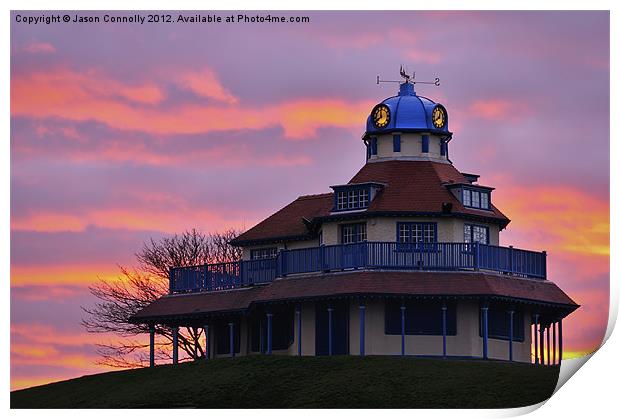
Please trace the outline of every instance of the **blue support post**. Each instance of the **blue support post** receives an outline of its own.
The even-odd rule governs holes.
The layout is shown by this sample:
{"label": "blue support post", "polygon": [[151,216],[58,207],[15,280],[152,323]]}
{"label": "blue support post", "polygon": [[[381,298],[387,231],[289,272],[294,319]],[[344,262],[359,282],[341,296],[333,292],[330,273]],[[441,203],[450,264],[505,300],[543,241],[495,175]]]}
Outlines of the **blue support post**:
{"label": "blue support post", "polygon": [[549,325],[547,325],[546,329],[547,329],[545,333],[547,333],[547,365],[551,365],[551,346],[549,340],[550,335],[549,332]]}
{"label": "blue support post", "polygon": [[209,326],[208,324],[203,326],[205,337],[205,360],[209,360],[210,358],[210,343],[209,330]]}
{"label": "blue support post", "polygon": [[332,314],[333,310],[334,309],[330,307],[327,309],[328,313],[328,355],[332,356],[333,352],[333,340],[332,336],[333,332],[333,324],[332,326],[333,318]]}
{"label": "blue support post", "polygon": [[480,267],[479,260],[479,243],[477,242],[473,242],[472,244],[472,248],[474,253],[473,257],[474,261],[474,270],[479,270],[479,265]]}
{"label": "blue support post", "polygon": [[149,330],[149,366],[154,368],[155,364],[154,356],[155,344],[155,327],[154,325],[150,325]]}
{"label": "blue support post", "polygon": [[553,356],[553,360],[552,364],[555,365],[556,363],[556,328],[557,324],[555,321],[553,324],[553,340],[552,338],[553,346],[552,350]]}
{"label": "blue support post", "polygon": [[178,333],[179,329],[177,325],[172,328],[173,348],[173,364],[178,364]]}
{"label": "blue support post", "polygon": [[263,329],[264,331],[263,320],[264,319],[260,319],[259,322],[259,330],[260,334],[259,339],[260,353],[263,354],[265,353],[264,336]]}
{"label": "blue support post", "polygon": [[296,309],[297,322],[298,338],[297,347],[298,345],[298,356],[302,357],[302,326],[301,311],[301,307],[299,304]]}
{"label": "blue support post", "polygon": [[230,352],[230,356],[234,358],[235,357],[234,338],[234,322],[230,322],[228,323],[229,329],[229,338]]}
{"label": "blue support post", "polygon": [[360,346],[359,353],[360,351],[360,356],[365,356],[365,311],[366,307],[363,303],[359,305],[360,327],[360,332],[359,330],[360,338]]}
{"label": "blue support post", "polygon": [[558,348],[559,352],[558,357],[558,361],[559,365],[561,365],[563,357],[563,342],[562,325],[562,321],[561,317],[558,321]]}
{"label": "blue support post", "polygon": [[446,358],[447,356],[447,307],[445,301],[442,305],[442,324],[443,346],[443,357]]}
{"label": "blue support post", "polygon": [[483,357],[484,359],[488,359],[488,307],[485,303],[482,308],[483,324]]}
{"label": "blue support post", "polygon": [[514,329],[513,325],[514,317],[514,310],[509,310],[509,361],[513,361],[513,339]]}
{"label": "blue support post", "polygon": [[544,343],[544,327],[541,323],[539,326],[539,343],[540,361],[540,365],[544,365],[545,364]]}
{"label": "blue support post", "polygon": [[400,308],[401,310],[401,356],[405,356],[405,313],[406,307],[402,304]]}
{"label": "blue support post", "polygon": [[539,364],[538,347],[538,328],[539,314],[534,314],[534,350],[535,354],[534,356],[535,364],[537,365]]}
{"label": "blue support post", "polygon": [[267,313],[267,354],[270,355],[272,354],[272,320],[273,314],[271,313]]}
{"label": "blue support post", "polygon": [[169,294],[173,294],[174,288],[174,283],[173,278],[174,272],[174,268],[170,268],[169,271]]}

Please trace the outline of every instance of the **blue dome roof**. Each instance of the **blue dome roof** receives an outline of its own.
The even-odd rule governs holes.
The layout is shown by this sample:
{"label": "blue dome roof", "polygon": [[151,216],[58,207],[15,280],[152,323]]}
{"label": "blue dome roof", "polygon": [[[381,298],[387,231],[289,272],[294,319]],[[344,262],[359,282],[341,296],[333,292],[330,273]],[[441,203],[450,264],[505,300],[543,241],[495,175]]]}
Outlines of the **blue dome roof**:
{"label": "blue dome roof", "polygon": [[390,116],[388,124],[382,128],[377,128],[374,124],[372,118],[372,113],[367,117],[366,134],[381,134],[395,131],[402,132],[428,132],[437,134],[450,135],[448,128],[447,112],[445,112],[446,116],[446,121],[443,127],[437,129],[433,124],[432,117],[432,113],[435,107],[444,107],[427,98],[416,95],[413,84],[405,82],[401,84],[398,96],[394,96],[386,99],[380,103],[387,106],[390,111]]}

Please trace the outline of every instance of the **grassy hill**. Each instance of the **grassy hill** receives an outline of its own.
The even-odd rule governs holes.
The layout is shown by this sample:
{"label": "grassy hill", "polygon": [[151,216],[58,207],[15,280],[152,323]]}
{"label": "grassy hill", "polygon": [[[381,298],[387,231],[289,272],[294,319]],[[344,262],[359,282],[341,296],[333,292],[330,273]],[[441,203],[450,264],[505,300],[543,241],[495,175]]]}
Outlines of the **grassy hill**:
{"label": "grassy hill", "polygon": [[557,383],[559,368],[493,361],[423,359],[395,357],[303,357],[254,356],[183,363],[176,367],[169,365],[93,375],[12,392],[11,408],[122,408],[155,407],[238,408],[482,408],[516,407],[534,404],[550,397]]}

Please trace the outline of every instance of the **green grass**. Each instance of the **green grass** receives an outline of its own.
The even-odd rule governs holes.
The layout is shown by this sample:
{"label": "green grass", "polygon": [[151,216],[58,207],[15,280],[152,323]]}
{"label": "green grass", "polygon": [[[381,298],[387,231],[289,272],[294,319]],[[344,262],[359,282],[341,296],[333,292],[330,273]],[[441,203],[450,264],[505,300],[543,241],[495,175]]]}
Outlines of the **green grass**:
{"label": "green grass", "polygon": [[114,372],[88,376],[12,392],[11,408],[128,408],[151,407],[240,408],[501,408],[525,406],[540,402],[550,397],[558,380],[559,368],[493,361],[425,359],[369,356],[364,358],[349,356],[327,357],[304,357],[253,356],[184,363],[176,367],[168,365],[149,368]]}

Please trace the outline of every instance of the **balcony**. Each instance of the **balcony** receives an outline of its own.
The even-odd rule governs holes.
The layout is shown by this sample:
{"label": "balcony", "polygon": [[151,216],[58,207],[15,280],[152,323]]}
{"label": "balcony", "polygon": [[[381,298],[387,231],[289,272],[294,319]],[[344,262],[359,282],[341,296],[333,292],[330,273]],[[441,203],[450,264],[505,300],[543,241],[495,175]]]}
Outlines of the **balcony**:
{"label": "balcony", "polygon": [[270,282],[277,278],[291,275],[318,272],[332,272],[358,270],[443,271],[491,271],[523,278],[546,279],[546,252],[536,252],[508,247],[494,246],[475,243],[421,243],[407,244],[391,242],[363,242],[354,244],[325,246],[301,249],[280,251],[276,258],[172,268],[170,272],[170,294],[225,290],[246,287]]}

